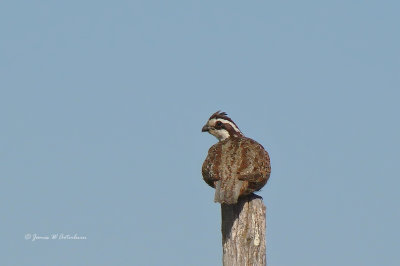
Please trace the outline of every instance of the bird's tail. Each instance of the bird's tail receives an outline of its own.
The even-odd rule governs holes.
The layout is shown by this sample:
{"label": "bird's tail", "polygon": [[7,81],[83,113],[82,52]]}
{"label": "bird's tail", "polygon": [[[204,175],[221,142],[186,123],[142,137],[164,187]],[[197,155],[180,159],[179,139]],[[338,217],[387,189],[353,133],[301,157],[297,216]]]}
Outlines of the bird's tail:
{"label": "bird's tail", "polygon": [[216,202],[229,204],[233,204],[237,203],[240,193],[242,186],[243,181],[236,180],[232,178],[232,179],[225,180],[219,181],[216,182],[215,191],[215,196],[214,201]]}

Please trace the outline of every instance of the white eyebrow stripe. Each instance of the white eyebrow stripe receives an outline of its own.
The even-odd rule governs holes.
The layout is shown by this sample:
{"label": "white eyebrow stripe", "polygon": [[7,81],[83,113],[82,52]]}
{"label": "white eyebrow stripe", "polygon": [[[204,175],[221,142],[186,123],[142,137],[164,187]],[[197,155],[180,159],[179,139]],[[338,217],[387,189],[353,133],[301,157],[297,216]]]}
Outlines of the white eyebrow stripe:
{"label": "white eyebrow stripe", "polygon": [[230,124],[235,130],[236,132],[240,132],[241,134],[241,132],[235,124],[230,121],[223,119],[217,119],[213,118],[217,121],[221,121],[221,122]]}

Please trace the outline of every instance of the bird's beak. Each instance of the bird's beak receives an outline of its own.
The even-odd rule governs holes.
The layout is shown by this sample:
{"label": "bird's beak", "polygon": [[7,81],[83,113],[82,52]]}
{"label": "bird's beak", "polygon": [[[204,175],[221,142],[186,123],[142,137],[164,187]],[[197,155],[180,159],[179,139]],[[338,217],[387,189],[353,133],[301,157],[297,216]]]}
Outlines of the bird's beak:
{"label": "bird's beak", "polygon": [[209,130],[209,128],[207,124],[203,126],[202,131],[203,132],[208,132]]}

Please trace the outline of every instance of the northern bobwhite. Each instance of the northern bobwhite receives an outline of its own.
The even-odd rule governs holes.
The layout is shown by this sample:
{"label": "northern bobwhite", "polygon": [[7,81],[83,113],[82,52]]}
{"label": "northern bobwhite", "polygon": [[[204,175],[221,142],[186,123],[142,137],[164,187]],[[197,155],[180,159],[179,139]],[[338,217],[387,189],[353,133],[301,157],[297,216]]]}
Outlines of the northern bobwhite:
{"label": "northern bobwhite", "polygon": [[251,139],[244,136],[232,119],[229,118],[225,112],[218,111],[211,116],[204,127],[202,128],[202,132],[208,132],[216,137],[220,141],[209,149],[208,155],[203,164],[202,169],[203,179],[207,184],[216,189],[214,202],[230,204],[237,203],[239,197],[260,190],[266,183],[270,176],[271,171],[269,155],[262,145]]}

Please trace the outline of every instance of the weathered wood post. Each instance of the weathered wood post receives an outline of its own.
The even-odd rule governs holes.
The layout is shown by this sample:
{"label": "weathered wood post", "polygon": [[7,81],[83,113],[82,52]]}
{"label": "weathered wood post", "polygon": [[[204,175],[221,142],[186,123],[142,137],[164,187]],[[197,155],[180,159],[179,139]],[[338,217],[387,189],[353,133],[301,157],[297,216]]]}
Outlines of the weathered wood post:
{"label": "weathered wood post", "polygon": [[240,197],[236,204],[221,204],[222,224],[223,266],[266,266],[266,208],[261,197],[254,194],[251,194],[246,196]]}

